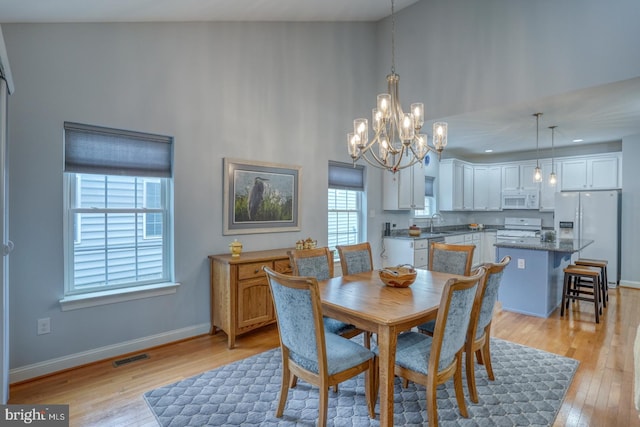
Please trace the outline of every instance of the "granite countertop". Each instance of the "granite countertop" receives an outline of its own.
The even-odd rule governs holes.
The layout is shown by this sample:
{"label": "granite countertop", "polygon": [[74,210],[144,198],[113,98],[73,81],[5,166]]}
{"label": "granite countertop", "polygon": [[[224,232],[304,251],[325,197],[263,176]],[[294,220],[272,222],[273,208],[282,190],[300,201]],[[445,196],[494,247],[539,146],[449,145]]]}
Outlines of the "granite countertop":
{"label": "granite countertop", "polygon": [[595,241],[591,240],[582,240],[562,239],[552,242],[543,242],[536,239],[513,239],[515,240],[503,241],[499,241],[494,244],[498,247],[524,249],[537,250],[555,252],[560,252],[573,253],[581,250]]}
{"label": "granite countertop", "polygon": [[430,239],[443,238],[447,236],[451,236],[463,234],[489,232],[496,232],[497,229],[503,227],[484,227],[484,229],[471,229],[467,226],[463,227],[449,228],[448,227],[435,229],[433,233],[423,230],[419,236],[409,236],[407,230],[395,231],[389,236],[383,236],[386,238],[402,239],[407,240]]}

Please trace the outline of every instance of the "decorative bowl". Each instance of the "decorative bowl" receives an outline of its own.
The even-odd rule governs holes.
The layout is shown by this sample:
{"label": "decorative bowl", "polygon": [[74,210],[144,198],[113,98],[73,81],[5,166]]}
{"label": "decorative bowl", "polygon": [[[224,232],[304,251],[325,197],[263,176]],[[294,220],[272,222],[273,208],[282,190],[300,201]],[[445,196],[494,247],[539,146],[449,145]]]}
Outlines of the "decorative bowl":
{"label": "decorative bowl", "polygon": [[381,279],[387,286],[405,288],[413,284],[417,276],[417,272],[413,266],[407,264],[403,265],[399,265],[394,267],[386,267],[378,271]]}

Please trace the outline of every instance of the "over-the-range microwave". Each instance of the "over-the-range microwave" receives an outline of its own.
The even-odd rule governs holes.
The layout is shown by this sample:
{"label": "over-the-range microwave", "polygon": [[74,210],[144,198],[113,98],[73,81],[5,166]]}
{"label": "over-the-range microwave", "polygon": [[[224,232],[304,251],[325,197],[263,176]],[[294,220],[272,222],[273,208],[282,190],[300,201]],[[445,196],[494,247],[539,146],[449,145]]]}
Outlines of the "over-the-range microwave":
{"label": "over-the-range microwave", "polygon": [[539,209],[539,192],[536,190],[503,190],[502,195],[502,209]]}

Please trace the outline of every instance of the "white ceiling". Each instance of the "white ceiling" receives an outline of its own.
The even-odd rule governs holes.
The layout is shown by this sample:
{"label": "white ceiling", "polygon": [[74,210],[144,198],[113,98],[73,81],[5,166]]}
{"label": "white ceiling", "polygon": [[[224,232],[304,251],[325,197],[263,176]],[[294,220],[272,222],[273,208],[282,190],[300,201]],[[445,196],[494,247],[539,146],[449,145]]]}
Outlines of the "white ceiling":
{"label": "white ceiling", "polygon": [[[540,132],[540,149],[548,148],[550,144],[550,131],[547,126],[556,124],[555,147],[566,147],[573,145],[572,139],[581,138],[584,144],[618,141],[629,135],[640,134],[640,77],[633,79],[534,101],[523,105],[444,118],[449,124],[449,154],[463,157],[480,155],[487,149],[492,149],[496,154],[535,149],[535,112],[542,112]],[[390,0],[0,0],[0,23],[89,22],[145,22],[190,21],[377,21],[390,15]],[[397,12],[419,0],[394,0]]]}
{"label": "white ceiling", "polygon": [[[141,22],[194,21],[377,21],[390,15],[391,5],[390,0],[0,0],[0,23],[53,22]],[[419,0],[395,0],[395,11],[401,10]]]}

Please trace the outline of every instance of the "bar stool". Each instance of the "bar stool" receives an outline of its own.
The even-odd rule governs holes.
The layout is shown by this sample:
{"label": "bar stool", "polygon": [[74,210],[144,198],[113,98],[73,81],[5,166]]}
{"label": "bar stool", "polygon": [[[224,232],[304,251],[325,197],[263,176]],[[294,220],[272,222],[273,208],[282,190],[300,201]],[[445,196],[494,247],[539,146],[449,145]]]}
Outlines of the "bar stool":
{"label": "bar stool", "polygon": [[576,262],[575,260],[575,265],[587,266],[597,268],[599,268],[601,272],[600,277],[600,282],[602,290],[603,295],[602,300],[603,305],[605,309],[608,301],[608,280],[607,269],[608,261],[606,260],[580,258]]}
{"label": "bar stool", "polygon": [[[570,301],[580,300],[594,303],[595,315],[596,323],[599,323],[599,318],[602,313],[602,308],[600,298],[601,289],[600,280],[600,271],[594,268],[586,266],[570,265],[564,269],[564,280],[561,309],[561,317],[564,316],[564,311],[568,308]],[[592,282],[580,282],[581,279],[586,279]],[[591,288],[591,290],[586,290],[583,288]]]}

